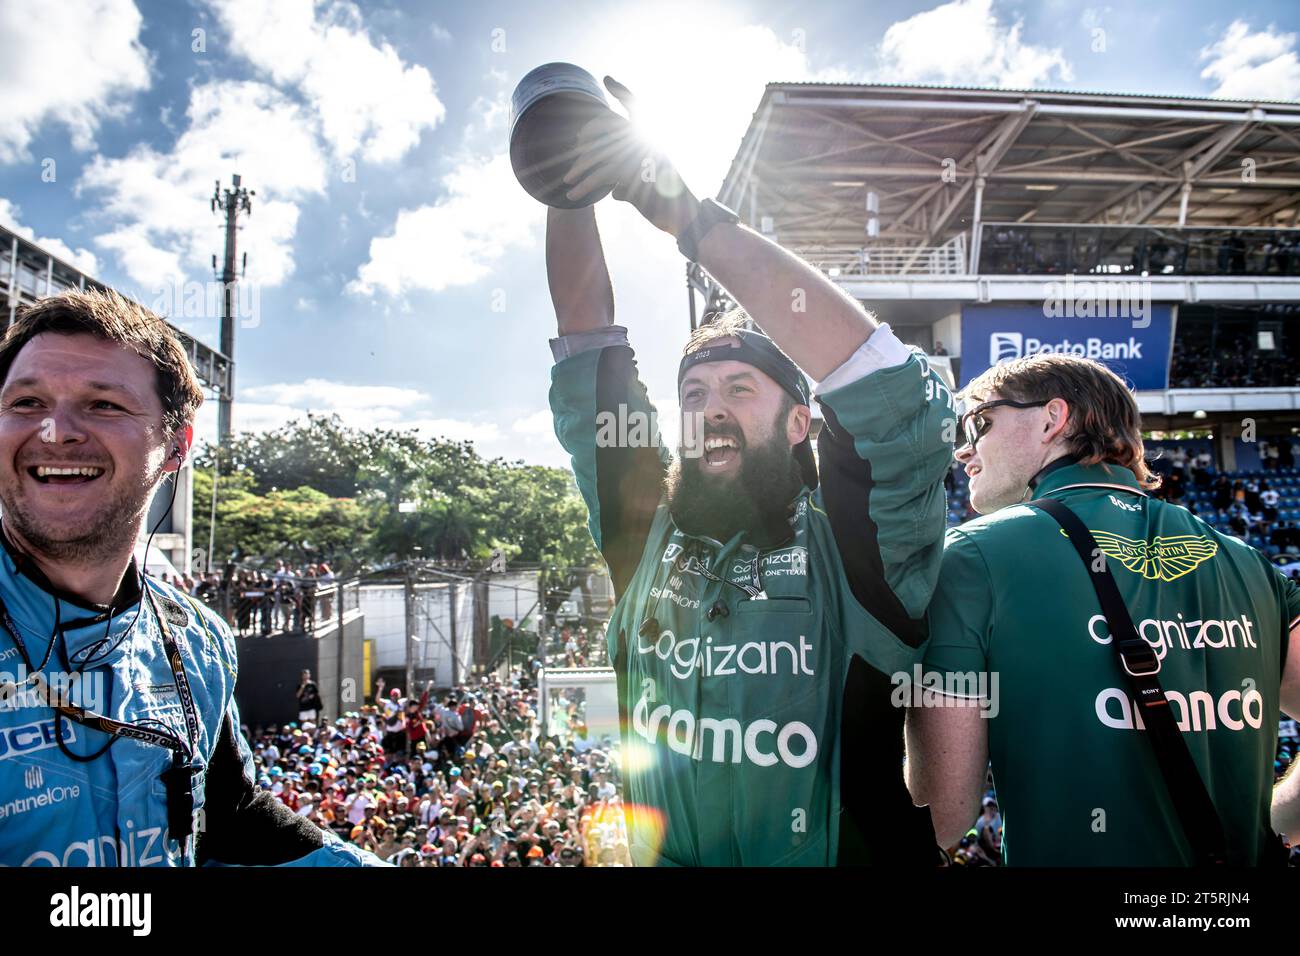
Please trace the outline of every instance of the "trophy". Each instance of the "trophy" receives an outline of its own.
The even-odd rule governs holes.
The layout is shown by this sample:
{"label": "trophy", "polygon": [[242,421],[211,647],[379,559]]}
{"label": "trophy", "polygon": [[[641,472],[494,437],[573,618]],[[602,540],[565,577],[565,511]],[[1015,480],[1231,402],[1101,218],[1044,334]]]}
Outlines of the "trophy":
{"label": "trophy", "polygon": [[549,206],[566,209],[580,208],[594,203],[609,193],[612,187],[593,193],[578,201],[569,200],[565,194],[573,186],[563,183],[563,177],[576,160],[578,133],[587,122],[609,108],[603,88],[591,74],[572,64],[557,62],[538,66],[523,77],[512,94],[510,125],[510,156],[512,167],[519,182],[530,195]]}

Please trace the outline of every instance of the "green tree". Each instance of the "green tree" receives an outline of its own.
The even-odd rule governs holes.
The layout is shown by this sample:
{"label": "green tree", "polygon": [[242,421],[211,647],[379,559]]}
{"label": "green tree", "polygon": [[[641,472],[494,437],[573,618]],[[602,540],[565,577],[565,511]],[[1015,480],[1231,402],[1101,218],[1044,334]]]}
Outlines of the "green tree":
{"label": "green tree", "polygon": [[[222,476],[218,482],[213,568],[218,569],[232,556],[242,563],[268,564],[279,558],[297,562],[326,559],[346,570],[366,559],[368,549],[363,545],[369,533],[367,514],[355,499],[333,498],[314,489],[303,487],[261,495],[252,492],[253,476],[245,471]],[[196,515],[201,507],[211,519],[212,471],[196,470],[194,484]],[[198,520],[195,528],[202,533],[210,527],[210,520]],[[197,546],[207,548],[205,539]]]}
{"label": "green tree", "polygon": [[[364,431],[347,427],[336,417],[309,416],[268,433],[238,435],[221,454],[214,565],[236,552],[243,560],[332,556],[360,565],[414,557],[486,559],[497,548],[512,560],[585,566],[597,558],[586,525],[586,512],[570,473],[563,470],[481,457],[470,442],[421,437],[415,430],[376,429]],[[209,446],[196,461],[194,497],[195,529],[207,544],[215,450]]]}

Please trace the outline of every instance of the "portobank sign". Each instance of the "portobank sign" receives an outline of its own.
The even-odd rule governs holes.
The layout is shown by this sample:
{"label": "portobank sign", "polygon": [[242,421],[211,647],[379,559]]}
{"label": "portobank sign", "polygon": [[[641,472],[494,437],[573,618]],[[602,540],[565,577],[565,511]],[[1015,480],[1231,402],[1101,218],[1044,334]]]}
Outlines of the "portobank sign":
{"label": "portobank sign", "polygon": [[1121,316],[1045,315],[1041,305],[972,305],[963,307],[961,339],[961,383],[962,387],[991,367],[1008,361],[1040,354],[1066,354],[1099,361],[1107,365],[1137,390],[1162,390],[1167,387],[1170,356],[1171,308],[1166,305],[1152,305],[1140,323]]}

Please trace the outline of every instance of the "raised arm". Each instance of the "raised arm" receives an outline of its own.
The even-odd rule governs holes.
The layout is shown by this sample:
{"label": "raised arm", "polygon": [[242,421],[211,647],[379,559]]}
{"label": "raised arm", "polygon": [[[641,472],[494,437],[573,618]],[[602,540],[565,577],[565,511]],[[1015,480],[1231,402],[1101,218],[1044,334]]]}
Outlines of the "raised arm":
{"label": "raised arm", "polygon": [[721,224],[711,229],[699,245],[699,264],[721,283],[762,330],[809,376],[818,382],[842,365],[870,336],[878,325],[869,313],[818,270],[794,254],[742,225]]}
{"label": "raised arm", "polygon": [[592,206],[574,210],[548,209],[546,241],[546,261],[549,287],[557,318],[558,334],[562,336],[606,328],[614,322],[614,302],[612,289]]}
{"label": "raised arm", "polygon": [[[654,409],[636,372],[636,362],[623,330],[614,325],[613,293],[592,207],[576,210],[548,210],[546,252],[548,279],[560,336],[551,343],[555,360],[550,397],[557,437],[571,457],[575,479],[587,505],[592,537],[608,564],[617,593],[622,593],[636,567],[658,503],[666,453],[659,442]],[[644,439],[634,444],[625,441],[611,422],[642,423]]]}

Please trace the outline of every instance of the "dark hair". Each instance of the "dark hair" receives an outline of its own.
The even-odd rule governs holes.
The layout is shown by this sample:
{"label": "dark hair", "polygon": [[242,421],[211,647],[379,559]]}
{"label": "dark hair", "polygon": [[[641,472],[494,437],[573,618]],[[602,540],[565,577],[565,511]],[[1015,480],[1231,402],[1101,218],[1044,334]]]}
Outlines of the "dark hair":
{"label": "dark hair", "polygon": [[990,368],[967,385],[959,395],[969,402],[984,401],[994,393],[1001,397],[1023,402],[1044,402],[1061,398],[1070,409],[1071,430],[1066,439],[1068,447],[1081,464],[1114,463],[1132,471],[1141,485],[1151,488],[1159,487],[1160,479],[1145,463],[1140,414],[1133,394],[1117,374],[1101,363],[1077,356],[1051,353],[1023,357]]}
{"label": "dark hair", "polygon": [[195,413],[204,399],[198,380],[180,343],[166,322],[149,310],[111,290],[88,289],[83,291],[72,290],[42,299],[20,311],[0,342],[0,385],[4,382],[20,350],[36,336],[46,333],[66,335],[87,334],[122,345],[149,361],[156,369],[156,386],[163,410],[163,424],[169,436],[193,422]]}
{"label": "dark hair", "polygon": [[737,332],[752,328],[752,323],[746,311],[740,307],[736,307],[710,321],[704,323],[693,332],[683,350],[684,355],[694,353],[712,342],[725,338],[735,336]]}

